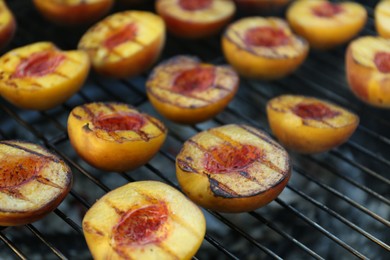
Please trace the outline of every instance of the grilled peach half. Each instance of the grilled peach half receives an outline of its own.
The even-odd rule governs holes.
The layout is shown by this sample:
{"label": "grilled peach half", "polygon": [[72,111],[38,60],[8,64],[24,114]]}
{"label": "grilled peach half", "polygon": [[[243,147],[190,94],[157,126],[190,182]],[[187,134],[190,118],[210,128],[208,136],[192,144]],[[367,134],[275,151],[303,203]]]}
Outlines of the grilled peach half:
{"label": "grilled peach half", "polygon": [[189,56],[176,56],[163,62],[154,68],[146,83],[148,98],[157,111],[170,120],[180,123],[193,124],[208,120],[223,110],[233,98],[239,86],[239,77],[231,67],[227,66],[216,66],[211,64],[203,63],[195,57]]}
{"label": "grilled peach half", "polygon": [[360,32],[367,20],[367,13],[364,7],[358,3],[350,2],[331,3],[326,0],[303,0],[301,1],[296,1],[288,8],[287,15],[287,19],[290,25],[295,32],[303,37],[309,42],[311,47],[324,50],[336,47],[347,42]]}
{"label": "grilled peach half", "polygon": [[254,15],[277,15],[282,13],[290,2],[292,1],[290,0],[234,0],[238,10],[244,14],[247,15],[247,14]]}
{"label": "grilled peach half", "polygon": [[97,72],[107,76],[122,78],[138,75],[146,70],[156,61],[160,54],[165,43],[165,26],[163,20],[158,16],[150,12],[142,11],[124,11],[109,16],[104,19],[93,26],[84,34],[78,44],[78,48],[87,52],[92,62],[92,66]]}
{"label": "grilled peach half", "polygon": [[232,0],[156,0],[156,11],[165,21],[168,31],[174,35],[179,37],[193,39],[207,37],[218,33],[232,18],[235,12],[235,6]]}
{"label": "grilled peach half", "polygon": [[283,95],[272,99],[267,104],[267,115],[269,124],[274,134],[281,144],[290,149],[305,154],[325,152],[345,142],[353,134],[359,123],[359,117],[343,108],[322,100],[310,97],[291,95]]}
{"label": "grilled peach half", "polygon": [[54,0],[32,0],[37,10],[48,20],[57,24],[62,25],[66,25],[73,26],[81,24],[86,24],[91,23],[96,21],[105,15],[111,8],[115,0],[78,0],[68,1],[60,0],[62,1]]}
{"label": "grilled peach half", "polygon": [[95,102],[75,107],[71,112],[68,118],[68,133],[71,144],[79,155],[86,161],[93,166],[108,171],[125,171],[134,169],[144,164],[150,160],[160,148],[166,138],[167,130],[163,124],[155,118],[146,114],[141,113],[127,104],[107,102]]}
{"label": "grilled peach half", "polygon": [[3,0],[1,0],[0,3],[0,48],[3,48],[10,42],[14,35],[17,27],[15,19],[13,14],[7,6]]}
{"label": "grilled peach half", "polygon": [[12,50],[0,57],[0,94],[7,100],[16,106],[27,109],[43,110],[52,108],[66,101],[82,87],[88,75],[90,67],[90,63],[86,52],[76,50],[68,51],[63,51],[59,49],[51,42],[38,42],[21,47]]}
{"label": "grilled peach half", "polygon": [[39,145],[23,141],[9,140],[1,140],[0,146],[0,226],[14,226],[27,224],[43,218],[57,207],[67,195],[71,188],[72,184],[72,172],[65,162]]}
{"label": "grilled peach half", "polygon": [[346,57],[346,73],[349,86],[353,93],[361,100],[373,106],[385,108],[390,108],[390,40],[379,37],[369,36],[365,36],[357,39],[350,43],[347,50]]}
{"label": "grilled peach half", "polygon": [[386,38],[390,38],[390,1],[386,0],[383,0],[378,3],[375,8],[375,26],[377,31],[380,36]]}
{"label": "grilled peach half", "polygon": [[86,241],[94,259],[191,259],[199,248],[204,238],[206,226],[204,215],[198,207],[177,190],[166,184],[155,181],[140,181],[127,184],[108,193],[96,202],[88,211],[83,220],[83,229]]}
{"label": "grilled peach half", "polygon": [[291,168],[289,156],[283,147],[269,137],[266,133],[251,126],[231,124],[206,130],[192,137],[184,143],[183,147],[176,158],[176,175],[183,192],[192,200],[200,206],[213,210],[223,212],[244,212],[254,210],[269,203],[281,193],[290,178]]}
{"label": "grilled peach half", "polygon": [[288,25],[285,21],[279,18],[248,17],[239,20],[228,26],[222,38],[222,44],[224,56],[239,74],[245,77],[269,80],[277,79],[286,76],[296,70],[303,62],[306,58],[309,48],[308,44],[304,39],[293,34]]}

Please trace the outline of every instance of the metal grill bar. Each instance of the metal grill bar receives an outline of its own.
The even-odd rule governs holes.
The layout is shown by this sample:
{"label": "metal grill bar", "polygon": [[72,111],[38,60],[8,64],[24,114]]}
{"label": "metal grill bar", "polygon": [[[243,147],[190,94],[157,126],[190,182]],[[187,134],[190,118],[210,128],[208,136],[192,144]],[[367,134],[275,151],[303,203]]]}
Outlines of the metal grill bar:
{"label": "metal grill bar", "polygon": [[4,235],[2,231],[0,231],[0,238],[15,254],[15,255],[21,259],[26,260],[27,258],[17,247],[17,246]]}

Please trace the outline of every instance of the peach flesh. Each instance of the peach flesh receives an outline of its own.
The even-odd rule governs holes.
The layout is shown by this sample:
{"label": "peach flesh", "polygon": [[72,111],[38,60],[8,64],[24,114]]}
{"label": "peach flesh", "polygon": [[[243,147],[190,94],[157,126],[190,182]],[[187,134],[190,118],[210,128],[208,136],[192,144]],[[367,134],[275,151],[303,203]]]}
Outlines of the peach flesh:
{"label": "peach flesh", "polygon": [[262,155],[261,151],[257,148],[251,145],[243,145],[239,148],[234,147],[226,145],[220,145],[212,148],[206,153],[205,160],[205,167],[208,172],[215,173],[222,173],[240,170],[243,170],[248,167],[252,163],[260,158]]}
{"label": "peach flesh", "polygon": [[207,89],[213,85],[215,78],[215,68],[204,68],[198,67],[192,69],[186,70],[180,73],[176,78],[174,82],[173,91],[181,93],[189,93],[193,91],[202,91]]}
{"label": "peach flesh", "polygon": [[193,11],[205,9],[209,7],[211,5],[212,1],[210,0],[179,0],[179,4],[182,9],[189,11]]}
{"label": "peach flesh", "polygon": [[143,245],[151,243],[157,243],[163,240],[167,235],[167,230],[162,230],[163,225],[165,224],[168,218],[168,209],[164,202],[140,208],[135,210],[131,210],[124,214],[116,226],[113,227],[113,237],[117,246],[130,246]]}
{"label": "peach flesh", "polygon": [[35,177],[40,171],[43,167],[45,163],[41,159],[37,160],[37,158],[31,157],[28,158],[24,157],[11,157],[4,160],[0,161],[0,189],[4,188],[8,188],[17,187],[29,181]]}
{"label": "peach flesh", "polygon": [[340,112],[331,110],[330,108],[323,104],[319,103],[315,103],[309,104],[302,103],[298,104],[292,109],[293,113],[300,117],[304,119],[308,119],[321,120],[327,118],[332,118],[340,114]]}
{"label": "peach flesh", "polygon": [[377,53],[376,53],[374,58],[374,62],[378,70],[383,73],[390,73],[390,53],[384,52],[379,52]]}
{"label": "peach flesh", "polygon": [[116,131],[129,131],[127,130],[134,131],[139,131],[145,123],[145,122],[144,118],[136,114],[128,113],[129,114],[118,113],[117,114],[113,114],[105,116],[101,116],[96,118],[93,121],[94,126],[99,129],[102,129],[109,132]]}
{"label": "peach flesh", "polygon": [[65,55],[56,52],[50,51],[44,51],[35,53],[26,59],[22,60],[20,64],[17,66],[15,71],[12,76],[14,78],[31,77],[37,77],[46,75],[51,73],[55,71],[56,69],[61,63],[65,59]]}
{"label": "peach flesh", "polygon": [[274,47],[288,44],[289,42],[289,37],[285,34],[283,30],[273,28],[269,27],[256,27],[246,31],[244,38],[245,43],[249,45],[268,47]]}
{"label": "peach flesh", "polygon": [[335,15],[340,13],[344,11],[342,6],[335,4],[326,2],[322,4],[314,7],[312,10],[315,15],[319,17],[328,18],[332,17]]}
{"label": "peach flesh", "polygon": [[136,24],[132,23],[131,23],[114,32],[110,37],[109,37],[105,40],[104,44],[108,49],[112,49],[121,44],[126,42],[131,41],[136,37],[137,32],[137,28]]}

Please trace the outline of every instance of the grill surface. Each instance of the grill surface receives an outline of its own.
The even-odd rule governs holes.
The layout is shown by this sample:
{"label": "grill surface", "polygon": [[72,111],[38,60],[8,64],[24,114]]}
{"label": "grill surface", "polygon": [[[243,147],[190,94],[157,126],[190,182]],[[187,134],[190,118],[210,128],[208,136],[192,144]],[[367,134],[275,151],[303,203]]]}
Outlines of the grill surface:
{"label": "grill surface", "polygon": [[[352,95],[347,86],[344,68],[344,47],[328,52],[311,52],[309,58],[296,73],[282,80],[271,82],[242,80],[238,94],[226,110],[211,121],[193,126],[178,125],[162,119],[169,129],[169,136],[163,148],[150,163],[132,172],[122,173],[108,173],[99,171],[89,166],[77,156],[69,143],[66,131],[66,121],[71,108],[90,101],[119,101],[129,103],[144,111],[160,118],[147,100],[144,87],[147,74],[134,78],[123,80],[106,79],[92,73],[82,90],[61,106],[43,112],[20,110],[4,101],[0,100],[0,139],[20,139],[42,144],[62,157],[72,168],[75,179],[73,189],[59,208],[42,220],[22,227],[0,228],[0,258],[23,258],[50,259],[54,258],[87,259],[91,258],[82,234],[81,221],[87,209],[99,198],[108,191],[131,181],[151,179],[163,181],[178,188],[175,176],[174,159],[184,141],[196,133],[210,127],[231,123],[245,123],[269,131],[265,113],[265,103],[271,98],[281,94],[290,93],[309,95],[332,101],[357,113],[362,120],[356,132],[346,144],[329,152],[313,156],[303,156],[291,152],[294,170],[290,182],[278,199],[266,206],[253,212],[238,214],[222,214],[205,210],[207,225],[206,237],[195,258],[202,259],[249,259],[288,258],[292,259],[321,258],[340,259],[356,257],[363,258],[388,259],[390,248],[389,228],[390,224],[390,115],[389,111],[376,109],[363,104]],[[16,36],[9,49],[37,41],[51,40],[64,50],[76,48],[78,39],[86,28],[71,29],[58,27],[44,21],[32,6],[31,1],[9,1],[9,5],[16,15],[19,27]],[[196,55],[204,60],[217,64],[225,63],[220,48],[218,37],[206,40],[191,42],[169,37],[161,60],[176,54]],[[375,34],[371,8],[367,7],[370,17],[362,34]],[[117,7],[113,12],[121,9]]]}

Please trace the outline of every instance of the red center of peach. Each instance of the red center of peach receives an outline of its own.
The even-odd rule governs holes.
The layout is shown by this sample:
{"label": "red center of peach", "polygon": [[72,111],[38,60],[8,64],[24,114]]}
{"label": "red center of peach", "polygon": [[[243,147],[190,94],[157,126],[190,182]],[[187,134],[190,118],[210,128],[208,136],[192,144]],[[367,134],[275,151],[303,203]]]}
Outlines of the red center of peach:
{"label": "red center of peach", "polygon": [[243,145],[239,147],[234,147],[226,145],[220,145],[210,149],[206,154],[205,160],[205,167],[208,172],[215,173],[224,173],[234,171],[238,171],[243,170],[255,161],[261,158],[262,154],[260,150],[256,147],[251,145]]}
{"label": "red center of peach", "polygon": [[313,13],[317,16],[321,17],[328,18],[332,17],[344,11],[343,7],[341,5],[327,2],[326,2],[312,8]]}
{"label": "red center of peach", "polygon": [[137,27],[135,23],[131,23],[125,26],[124,26],[118,30],[114,31],[104,42],[104,46],[109,49],[112,49],[121,44],[126,42],[131,41],[136,37],[137,31]]}
{"label": "red center of peach", "polygon": [[203,9],[207,8],[211,5],[212,1],[213,0],[179,0],[179,4],[181,8],[190,11],[194,11]]}
{"label": "red center of peach", "polygon": [[143,127],[145,123],[145,119],[141,115],[130,113],[124,114],[126,113],[118,113],[114,114],[99,116],[95,119],[93,123],[96,128],[105,130],[109,132],[112,131],[139,131]]}
{"label": "red center of peach", "polygon": [[290,40],[289,36],[282,30],[278,28],[268,27],[256,27],[250,29],[246,31],[244,38],[245,43],[249,45],[259,46],[266,47],[274,47],[288,44]]}
{"label": "red center of peach", "polygon": [[61,63],[65,59],[65,55],[55,51],[42,51],[44,52],[35,53],[26,59],[22,60],[20,64],[17,66],[15,71],[12,76],[14,78],[19,78],[33,76],[37,77],[46,75],[51,73],[55,71],[56,69]]}
{"label": "red center of peach", "polygon": [[379,52],[377,53],[376,53],[374,58],[374,62],[378,70],[383,73],[390,73],[390,53],[384,52]]}
{"label": "red center of peach", "polygon": [[32,157],[11,157],[4,159],[0,161],[0,188],[8,188],[17,187],[29,181],[35,177],[41,170],[44,166],[46,162],[40,158],[31,156]]}
{"label": "red center of peach", "polygon": [[302,103],[298,104],[292,109],[293,113],[302,118],[305,119],[321,120],[327,118],[332,118],[340,114],[340,112],[332,110],[327,106],[321,103],[311,103],[309,104]]}
{"label": "red center of peach", "polygon": [[165,203],[160,203],[129,211],[123,215],[121,219],[116,226],[113,227],[113,238],[118,246],[122,246],[143,245],[151,243],[158,243],[166,237],[167,233],[163,227],[168,218],[168,210]]}
{"label": "red center of peach", "polygon": [[215,76],[215,69],[211,67],[197,67],[192,69],[186,70],[182,72],[176,77],[172,90],[181,93],[189,93],[193,91],[203,91],[209,88],[214,84]]}

